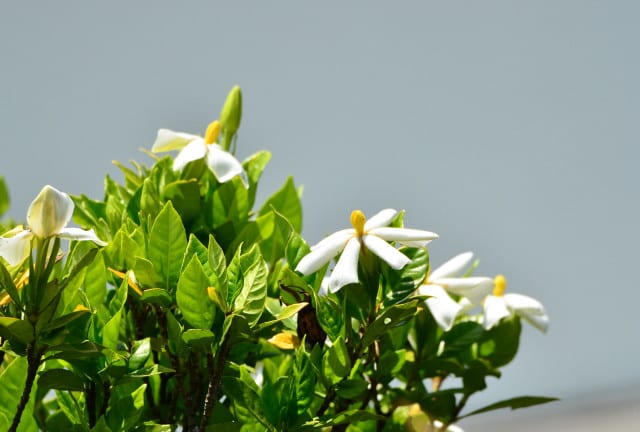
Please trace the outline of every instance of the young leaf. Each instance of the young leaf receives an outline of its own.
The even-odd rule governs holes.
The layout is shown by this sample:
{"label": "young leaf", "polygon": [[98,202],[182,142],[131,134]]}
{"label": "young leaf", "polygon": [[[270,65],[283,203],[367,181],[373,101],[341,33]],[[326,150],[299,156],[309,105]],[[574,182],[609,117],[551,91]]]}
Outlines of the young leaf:
{"label": "young leaf", "polygon": [[418,300],[413,300],[407,303],[395,305],[385,309],[365,331],[362,341],[364,348],[386,333],[390,329],[403,324],[416,314]]}
{"label": "young leaf", "polygon": [[159,274],[162,278],[165,289],[173,290],[180,275],[181,262],[187,246],[187,242],[185,230],[180,216],[173,207],[172,203],[168,201],[155,220],[149,236],[148,253],[149,258]]}
{"label": "young leaf", "polygon": [[210,329],[213,323],[215,312],[215,307],[213,301],[209,299],[207,292],[209,284],[209,280],[197,257],[193,256],[181,275],[177,285],[176,297],[177,303],[181,310],[185,320],[193,327],[199,329]]}
{"label": "young leaf", "polygon": [[7,186],[3,176],[0,176],[0,218],[8,210],[10,202],[9,194]]}

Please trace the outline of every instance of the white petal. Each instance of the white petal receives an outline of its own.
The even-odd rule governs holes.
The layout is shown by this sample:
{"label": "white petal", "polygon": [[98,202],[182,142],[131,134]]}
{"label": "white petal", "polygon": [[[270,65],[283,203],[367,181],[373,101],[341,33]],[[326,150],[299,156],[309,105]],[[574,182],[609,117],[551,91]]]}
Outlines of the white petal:
{"label": "white petal", "polygon": [[393,269],[398,270],[402,268],[411,261],[410,259],[382,239],[372,235],[363,235],[362,240],[367,249],[372,252],[392,267]]}
{"label": "white petal", "polygon": [[300,260],[295,270],[300,272],[305,275],[308,275],[318,270],[326,264],[344,248],[347,243],[348,239],[353,237],[353,233],[346,237],[344,231],[340,231],[331,235],[310,249],[312,251]]}
{"label": "white petal", "polygon": [[388,241],[396,241],[411,247],[425,247],[430,241],[438,238],[437,234],[428,231],[412,229],[387,227],[380,227],[378,228],[374,228],[368,231],[367,234],[374,235]]}
{"label": "white petal", "polygon": [[334,293],[344,286],[352,283],[356,283],[359,281],[357,268],[360,249],[360,243],[357,238],[353,238],[348,241],[331,275],[329,283],[329,290]]}
{"label": "white petal", "polygon": [[432,296],[425,301],[434,318],[440,327],[447,331],[450,330],[453,325],[455,319],[462,310],[462,306],[452,299],[443,288],[437,285],[422,285],[419,289],[419,293],[422,295],[428,295]]}
{"label": "white petal", "polygon": [[197,137],[184,147],[176,157],[173,164],[173,171],[180,171],[190,162],[204,158],[206,156],[208,149],[202,138]]}
{"label": "white petal", "polygon": [[332,248],[337,248],[335,255],[346,245],[346,243],[350,238],[355,236],[356,234],[355,230],[351,228],[352,229],[344,229],[336,232],[326,237],[316,244],[310,247],[312,251],[318,248],[323,248],[327,247]]}
{"label": "white petal", "polygon": [[440,278],[453,277],[457,277],[462,275],[467,267],[470,265],[473,259],[473,252],[465,252],[454,257],[449,260],[430,273],[430,280],[436,280]]}
{"label": "white petal", "polygon": [[57,235],[61,238],[82,241],[92,241],[97,244],[104,247],[107,243],[99,239],[95,233],[93,229],[88,230],[84,230],[79,228],[65,228]]}
{"label": "white petal", "polygon": [[502,319],[511,316],[506,304],[504,297],[490,295],[486,297],[484,304],[484,328],[489,329],[495,325]]}
{"label": "white petal", "polygon": [[480,304],[483,299],[493,290],[494,283],[493,279],[486,277],[449,278],[445,278],[433,279],[429,276],[429,281],[443,286],[449,292],[469,299],[474,304]]}
{"label": "white petal", "polygon": [[165,152],[184,148],[190,142],[196,139],[201,138],[196,135],[180,132],[175,132],[168,129],[159,129],[158,131],[156,140],[151,149],[152,152]]}
{"label": "white petal", "polygon": [[219,146],[215,144],[208,145],[207,164],[219,182],[222,183],[229,181],[234,177],[240,175],[245,187],[249,187],[247,176],[240,162],[230,153],[224,150]]}
{"label": "white petal", "polygon": [[513,311],[542,332],[546,332],[548,328],[549,320],[542,304],[538,301],[525,295],[508,293],[504,295],[505,301],[508,307]]}
{"label": "white petal", "polygon": [[364,227],[365,233],[371,229],[387,226],[394,220],[398,213],[395,209],[384,209],[377,213],[366,221]]}
{"label": "white petal", "polygon": [[27,219],[31,232],[38,237],[45,238],[55,235],[61,231],[70,220],[73,213],[74,203],[68,195],[48,185],[46,185],[31,204],[28,210]]}
{"label": "white petal", "polygon": [[0,256],[6,260],[11,266],[19,265],[29,254],[30,241],[33,236],[31,232],[27,230],[25,230],[12,237],[4,238],[6,237],[0,237]]}

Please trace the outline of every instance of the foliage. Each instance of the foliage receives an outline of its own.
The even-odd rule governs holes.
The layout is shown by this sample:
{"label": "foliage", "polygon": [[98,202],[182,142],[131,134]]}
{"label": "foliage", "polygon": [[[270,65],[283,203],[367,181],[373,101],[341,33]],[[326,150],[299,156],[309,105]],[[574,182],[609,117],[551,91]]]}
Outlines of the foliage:
{"label": "foliage", "polygon": [[[263,150],[242,161],[243,174],[221,182],[220,171],[206,169],[206,159],[191,160],[183,169],[174,170],[173,157],[156,158],[150,167],[133,162],[131,168],[118,163],[124,179],[121,183],[107,176],[102,200],[74,195],[74,221],[107,243],[73,240],[62,253],[59,237],[33,238],[22,263],[0,262],[0,430],[148,431],[203,431],[372,430],[407,431],[414,416],[421,415],[446,427],[462,417],[502,407],[518,408],[548,402],[553,398],[519,397],[464,414],[464,407],[470,396],[486,388],[488,377],[500,377],[500,369],[512,361],[520,344],[520,315],[512,314],[487,330],[480,314],[460,313],[449,330],[438,325],[425,301],[430,297],[416,292],[431,271],[426,246],[399,249],[411,262],[399,270],[362,249],[357,282],[334,292],[325,292],[328,265],[307,275],[295,269],[310,250],[302,235],[301,188],[290,178],[259,207],[255,207],[257,185],[271,155]],[[222,152],[235,148],[242,104],[237,86],[222,110]],[[8,208],[8,191],[0,176],[0,216]],[[392,227],[402,228],[402,213],[394,219]],[[19,231],[14,230],[0,239],[8,243]],[[460,385],[442,386],[451,377]],[[3,228],[7,231],[16,224],[7,220]],[[454,302],[464,302],[462,296],[452,294]]]}

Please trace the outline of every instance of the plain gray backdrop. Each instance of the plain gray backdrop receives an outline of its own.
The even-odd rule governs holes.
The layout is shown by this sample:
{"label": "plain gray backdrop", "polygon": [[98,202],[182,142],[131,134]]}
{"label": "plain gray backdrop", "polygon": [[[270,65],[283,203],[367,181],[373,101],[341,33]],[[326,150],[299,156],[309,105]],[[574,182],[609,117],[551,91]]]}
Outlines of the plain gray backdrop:
{"label": "plain gray backdrop", "polygon": [[[244,89],[244,112],[237,153],[240,160],[262,148],[274,153],[261,182],[260,200],[279,188],[289,174],[304,187],[304,235],[311,244],[348,224],[351,210],[359,208],[370,214],[387,207],[406,209],[406,226],[436,231],[441,237],[429,247],[434,266],[460,252],[473,250],[481,260],[477,275],[506,274],[508,291],[531,295],[544,303],[552,320],[548,335],[526,328],[519,355],[500,380],[490,380],[489,389],[470,403],[472,408],[501,399],[525,394],[563,397],[565,407],[640,384],[639,314],[640,292],[637,279],[640,210],[638,130],[640,109],[639,2],[627,1],[347,2],[303,5],[299,2],[112,2],[101,4],[69,0],[65,2],[2,2],[0,13],[0,174],[6,178],[12,195],[11,216],[23,220],[28,205],[45,183],[70,193],[101,197],[104,174],[122,179],[111,160],[151,162],[138,148],[150,148],[160,127],[200,134],[218,114],[228,90],[236,83]],[[548,406],[534,409],[541,415],[560,408]]]}

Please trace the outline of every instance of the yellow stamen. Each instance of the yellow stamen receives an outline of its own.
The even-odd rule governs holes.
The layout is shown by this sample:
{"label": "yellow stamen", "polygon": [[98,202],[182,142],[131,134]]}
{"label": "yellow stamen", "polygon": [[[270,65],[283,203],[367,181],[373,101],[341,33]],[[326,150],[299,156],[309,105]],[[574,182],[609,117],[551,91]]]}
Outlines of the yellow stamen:
{"label": "yellow stamen", "polygon": [[496,296],[500,297],[504,295],[506,288],[506,279],[501,273],[494,278],[494,284],[493,295]]}
{"label": "yellow stamen", "polygon": [[353,227],[356,231],[357,235],[360,236],[364,235],[364,226],[366,222],[366,218],[363,212],[359,210],[354,210],[351,214],[351,223]]}
{"label": "yellow stamen", "polygon": [[211,144],[217,142],[217,141],[221,128],[220,122],[217,119],[208,125],[205,135],[204,142],[207,144]]}

